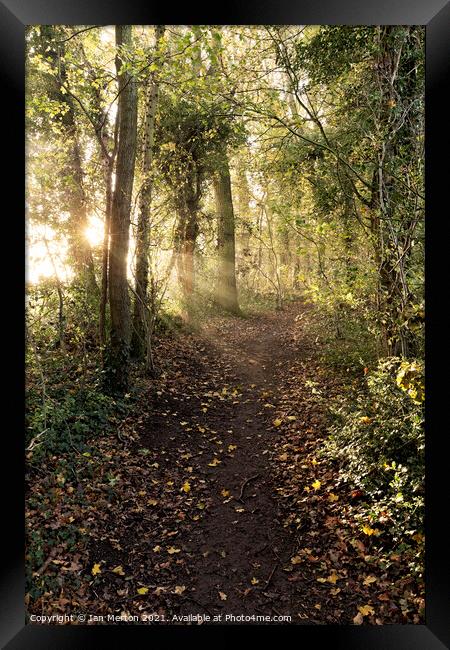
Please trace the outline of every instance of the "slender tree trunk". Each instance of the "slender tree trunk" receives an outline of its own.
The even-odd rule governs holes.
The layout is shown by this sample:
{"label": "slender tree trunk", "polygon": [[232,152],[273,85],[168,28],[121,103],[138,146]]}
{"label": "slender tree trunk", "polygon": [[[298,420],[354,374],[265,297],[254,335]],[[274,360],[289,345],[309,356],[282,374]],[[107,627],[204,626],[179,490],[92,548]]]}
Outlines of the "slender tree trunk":
{"label": "slender tree trunk", "polygon": [[99,331],[100,345],[104,346],[106,342],[106,312],[108,293],[108,267],[110,238],[111,215],[113,192],[113,181],[114,159],[112,155],[109,159],[104,161],[105,167],[105,178],[106,194],[105,211],[104,230],[102,250],[102,263],[101,290],[99,312]]}
{"label": "slender tree trunk", "polygon": [[[148,308],[149,239],[150,235],[150,215],[152,196],[152,176],[155,119],[159,92],[159,82],[156,74],[147,92],[143,149],[143,174],[144,180],[140,195],[136,251],[136,277],[133,319],[133,329],[131,347],[132,355],[141,359],[145,357],[149,334],[147,325],[148,319],[145,312]],[[155,29],[155,51],[158,51],[159,44],[164,32],[164,26],[157,25]]]}
{"label": "slender tree trunk", "polygon": [[195,256],[196,242],[199,230],[198,223],[198,214],[202,179],[194,160],[194,165],[188,173],[186,178],[178,190],[177,208],[178,212],[178,223],[176,235],[176,261],[178,280],[182,291],[183,307],[183,318],[189,322],[192,318],[192,309],[194,301],[195,277]]}
{"label": "slender tree trunk", "polygon": [[64,44],[59,38],[53,25],[41,25],[42,55],[51,61],[52,71],[48,93],[50,97],[66,107],[60,119],[65,131],[68,155],[67,162],[67,169],[61,171],[69,180],[66,191],[67,201],[67,208],[70,214],[70,248],[76,274],[83,282],[88,296],[98,294],[92,250],[85,236],[85,231],[88,223],[87,218],[87,205],[83,182],[82,154],[81,154],[74,102],[68,84]]}
{"label": "slender tree trunk", "polygon": [[177,238],[178,242],[177,249],[177,272],[180,285],[182,291],[184,306],[184,318],[189,321],[191,318],[191,309],[193,305],[194,290],[195,284],[195,253],[196,241],[198,233],[197,214],[197,206],[191,202],[184,202],[179,209],[179,226]]}
{"label": "slender tree trunk", "polygon": [[[119,78],[119,127],[115,186],[112,200],[109,263],[109,292],[111,323],[109,346],[105,360],[106,368],[107,387],[110,392],[124,392],[128,387],[129,355],[131,324],[127,274],[127,261],[129,245],[130,213],[136,151],[137,127],[137,90],[135,81],[129,71],[121,71],[121,60],[117,55],[116,66]],[[132,46],[132,26],[116,25],[116,46]]]}
{"label": "slender tree trunk", "polygon": [[235,224],[228,157],[224,151],[220,166],[215,175],[213,180],[216,205],[218,232],[218,274],[216,286],[216,302],[226,310],[232,313],[240,313],[237,293],[235,259]]}
{"label": "slender tree trunk", "polygon": [[86,204],[86,198],[83,186],[83,175],[81,157],[75,125],[74,124],[73,139],[71,150],[71,165],[73,170],[74,186],[70,193],[70,209],[72,220],[72,228],[71,247],[77,273],[82,280],[86,288],[88,296],[98,296],[98,287],[96,279],[93,259],[92,250],[86,238],[85,231],[88,224]]}

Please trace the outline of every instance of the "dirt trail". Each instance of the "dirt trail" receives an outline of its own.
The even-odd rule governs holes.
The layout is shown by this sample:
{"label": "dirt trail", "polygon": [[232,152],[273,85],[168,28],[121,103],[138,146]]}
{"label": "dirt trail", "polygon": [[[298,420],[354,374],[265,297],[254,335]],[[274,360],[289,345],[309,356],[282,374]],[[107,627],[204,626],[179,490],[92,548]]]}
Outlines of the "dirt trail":
{"label": "dirt trail", "polygon": [[[185,541],[186,552],[192,559],[188,567],[192,590],[180,608],[180,614],[208,613],[212,614],[260,614],[273,616],[300,612],[298,586],[294,590],[288,574],[282,570],[295,551],[296,540],[280,522],[270,477],[269,458],[277,433],[269,419],[277,404],[279,382],[278,371],[298,354],[298,345],[293,338],[292,325],[298,309],[291,307],[285,312],[277,312],[249,319],[222,319],[205,329],[203,335],[208,359],[221,374],[214,381],[237,387],[237,399],[222,402],[216,410],[209,410],[202,423],[225,445],[231,444],[232,453],[226,454],[220,464],[211,468],[204,454],[196,458],[194,473],[205,476],[211,498],[206,515]],[[195,379],[211,382],[207,372]],[[186,414],[184,419],[194,426],[196,422]],[[222,489],[230,493],[227,497],[222,496]]]}

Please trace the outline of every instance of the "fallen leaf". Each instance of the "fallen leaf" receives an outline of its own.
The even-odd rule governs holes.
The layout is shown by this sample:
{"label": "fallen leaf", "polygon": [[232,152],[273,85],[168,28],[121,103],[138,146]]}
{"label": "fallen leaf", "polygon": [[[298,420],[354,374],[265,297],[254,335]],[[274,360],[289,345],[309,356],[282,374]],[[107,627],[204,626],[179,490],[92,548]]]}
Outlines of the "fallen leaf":
{"label": "fallen leaf", "polygon": [[278,427],[282,424],[282,420],[278,418],[277,418],[273,421],[273,425],[276,427]]}
{"label": "fallen leaf", "polygon": [[167,548],[167,552],[170,554],[173,554],[178,553],[182,550],[171,546]]}
{"label": "fallen leaf", "polygon": [[370,576],[365,577],[363,581],[363,583],[366,587],[367,586],[377,581],[377,578],[373,576],[369,575]]}
{"label": "fallen leaf", "polygon": [[321,486],[321,482],[318,480],[317,480],[312,483],[312,487],[316,490],[318,490]]}
{"label": "fallen leaf", "polygon": [[332,584],[336,584],[337,580],[339,580],[340,579],[338,575],[337,574],[333,572],[327,578],[327,582],[331,583]]}
{"label": "fallen leaf", "polygon": [[208,465],[212,467],[216,466],[222,462],[217,458],[213,458],[215,459],[210,463]]}
{"label": "fallen leaf", "polygon": [[295,565],[300,563],[302,562],[302,558],[301,557],[297,555],[297,556],[292,557],[290,561],[291,561],[291,563]]}
{"label": "fallen leaf", "polygon": [[360,613],[358,613],[353,619],[353,623],[356,625],[362,625],[363,621],[363,615]]}
{"label": "fallen leaf", "polygon": [[362,530],[365,534],[369,536],[373,535],[377,535],[381,533],[380,532],[378,529],[373,529],[369,526],[365,525],[362,528]]}
{"label": "fallen leaf", "polygon": [[148,588],[146,587],[142,587],[137,589],[137,593],[140,595],[144,595],[148,593]]}
{"label": "fallen leaf", "polygon": [[251,584],[255,585],[259,584],[259,580],[255,577],[252,577],[251,582]]}
{"label": "fallen leaf", "polygon": [[227,599],[227,595],[223,592],[218,591],[219,595],[219,596],[222,601],[226,601]]}
{"label": "fallen leaf", "polygon": [[185,493],[189,493],[191,489],[191,487],[188,481],[186,481],[182,487],[182,489]]}
{"label": "fallen leaf", "polygon": [[222,489],[221,494],[223,497],[227,497],[231,494],[230,493],[228,490],[224,489]]}
{"label": "fallen leaf", "polygon": [[182,595],[186,588],[185,586],[176,586],[174,592],[174,593],[178,595]]}
{"label": "fallen leaf", "polygon": [[100,563],[95,563],[92,568],[91,571],[92,575],[95,576],[101,573]]}
{"label": "fallen leaf", "polygon": [[373,607],[370,605],[366,605],[362,606],[359,606],[358,609],[362,616],[367,616],[375,613]]}
{"label": "fallen leaf", "polygon": [[332,493],[331,492],[328,496],[328,501],[333,502],[337,501],[339,498],[338,496]]}
{"label": "fallen leaf", "polygon": [[118,575],[124,576],[125,574],[125,573],[122,566],[120,565],[118,566],[116,566],[113,570],[112,568],[112,572]]}

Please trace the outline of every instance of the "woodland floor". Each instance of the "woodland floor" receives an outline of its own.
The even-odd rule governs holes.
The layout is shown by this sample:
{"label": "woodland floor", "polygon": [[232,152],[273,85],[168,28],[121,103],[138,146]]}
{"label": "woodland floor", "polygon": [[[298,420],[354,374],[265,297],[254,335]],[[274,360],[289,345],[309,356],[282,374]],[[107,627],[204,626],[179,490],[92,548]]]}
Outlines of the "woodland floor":
{"label": "woodland floor", "polygon": [[106,436],[92,443],[92,452],[83,459],[90,471],[76,473],[59,486],[46,486],[52,502],[52,518],[45,526],[64,526],[69,520],[83,535],[70,552],[67,542],[55,545],[38,576],[54,572],[56,585],[28,604],[32,613],[155,614],[172,625],[174,615],[289,615],[295,624],[418,622],[411,579],[402,577],[402,562],[398,554],[380,566],[374,541],[348,520],[346,505],[360,495],[336,481],[337,471],[317,453],[326,431],[325,403],[342,381],[322,367],[314,340],[308,336],[309,308],[294,302],[283,310],[245,318],[213,318],[200,333],[182,335],[160,342],[157,353],[163,374],[151,386],[137,413],[123,422],[112,440]]}

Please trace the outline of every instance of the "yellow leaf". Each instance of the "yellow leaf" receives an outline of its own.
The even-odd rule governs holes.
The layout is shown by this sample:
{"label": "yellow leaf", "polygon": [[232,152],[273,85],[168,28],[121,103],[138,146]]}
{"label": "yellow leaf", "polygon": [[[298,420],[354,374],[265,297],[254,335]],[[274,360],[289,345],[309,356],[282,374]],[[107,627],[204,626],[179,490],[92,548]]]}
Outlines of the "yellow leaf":
{"label": "yellow leaf", "polygon": [[214,458],[212,462],[207,465],[213,467],[214,467],[221,463],[221,462],[218,458]]}
{"label": "yellow leaf", "polygon": [[251,584],[255,585],[259,584],[259,580],[255,577],[252,577],[251,582]]}
{"label": "yellow leaf", "polygon": [[278,418],[273,421],[273,425],[276,427],[278,427],[282,424],[282,420]]}
{"label": "yellow leaf", "polygon": [[158,503],[159,502],[155,499],[151,498],[152,499],[148,499],[147,504],[152,506],[156,506]]}
{"label": "yellow leaf", "polygon": [[170,554],[172,554],[179,553],[181,549],[178,549],[172,546],[171,546],[167,548],[167,552]]}
{"label": "yellow leaf", "polygon": [[224,489],[222,489],[221,494],[223,497],[227,497],[231,494],[230,493],[228,490]]}
{"label": "yellow leaf", "polygon": [[321,604],[315,604],[314,606],[317,610],[321,610]]}
{"label": "yellow leaf", "polygon": [[368,525],[364,525],[362,528],[362,530],[366,535],[370,536],[375,534],[376,535],[380,533],[381,532],[377,529],[373,529],[369,526]]}
{"label": "yellow leaf", "polygon": [[366,587],[367,586],[377,581],[377,578],[369,575],[365,578],[364,578],[363,583]]}
{"label": "yellow leaf", "polygon": [[371,418],[367,416],[364,416],[360,418],[360,422],[363,424],[369,424],[371,422]]}
{"label": "yellow leaf", "polygon": [[227,595],[223,592],[218,591],[219,595],[219,596],[221,600],[226,601],[227,599]]}
{"label": "yellow leaf", "polygon": [[337,580],[341,579],[337,575],[337,574],[333,572],[328,576],[327,581],[328,582],[332,584],[336,584]]}
{"label": "yellow leaf", "polygon": [[339,588],[335,588],[330,590],[331,595],[335,596],[336,595],[341,592],[341,589]]}
{"label": "yellow leaf", "polygon": [[290,421],[295,421],[297,419],[296,416],[289,416],[286,418]]}
{"label": "yellow leaf", "polygon": [[332,493],[331,492],[328,496],[328,501],[333,502],[337,501],[339,498],[338,496]]}
{"label": "yellow leaf", "polygon": [[176,586],[174,592],[174,593],[178,595],[182,595],[186,588],[185,586]]}
{"label": "yellow leaf", "polygon": [[92,568],[91,571],[92,575],[94,576],[101,573],[100,564],[101,563],[95,563]]}
{"label": "yellow leaf", "polygon": [[186,481],[182,487],[182,489],[185,493],[189,493],[191,489],[191,487],[188,481]]}
{"label": "yellow leaf", "polygon": [[362,606],[359,606],[358,609],[362,616],[367,616],[375,613],[373,607],[370,605],[366,605]]}
{"label": "yellow leaf", "polygon": [[302,558],[301,557],[297,555],[297,556],[292,557],[290,561],[291,561],[291,563],[295,565],[300,563],[302,562]]}
{"label": "yellow leaf", "polygon": [[232,451],[236,449],[237,449],[237,445],[230,444],[229,446],[228,444],[228,451]]}
{"label": "yellow leaf", "polygon": [[160,552],[161,551],[161,547],[159,545],[155,545],[157,546],[153,547],[153,551],[156,553]]}
{"label": "yellow leaf", "polygon": [[140,595],[144,595],[148,593],[148,588],[146,587],[142,587],[137,589],[137,593]]}
{"label": "yellow leaf", "polygon": [[125,573],[122,566],[118,565],[120,566],[116,566],[112,571],[114,573],[123,576],[125,575]]}
{"label": "yellow leaf", "polygon": [[316,465],[318,464],[317,460],[313,458],[311,461],[311,464],[315,466]]}
{"label": "yellow leaf", "polygon": [[321,482],[318,480],[317,480],[312,483],[312,487],[316,490],[318,490],[321,486]]}
{"label": "yellow leaf", "polygon": [[288,454],[286,453],[281,454],[279,457],[278,457],[280,461],[287,461],[288,459]]}

